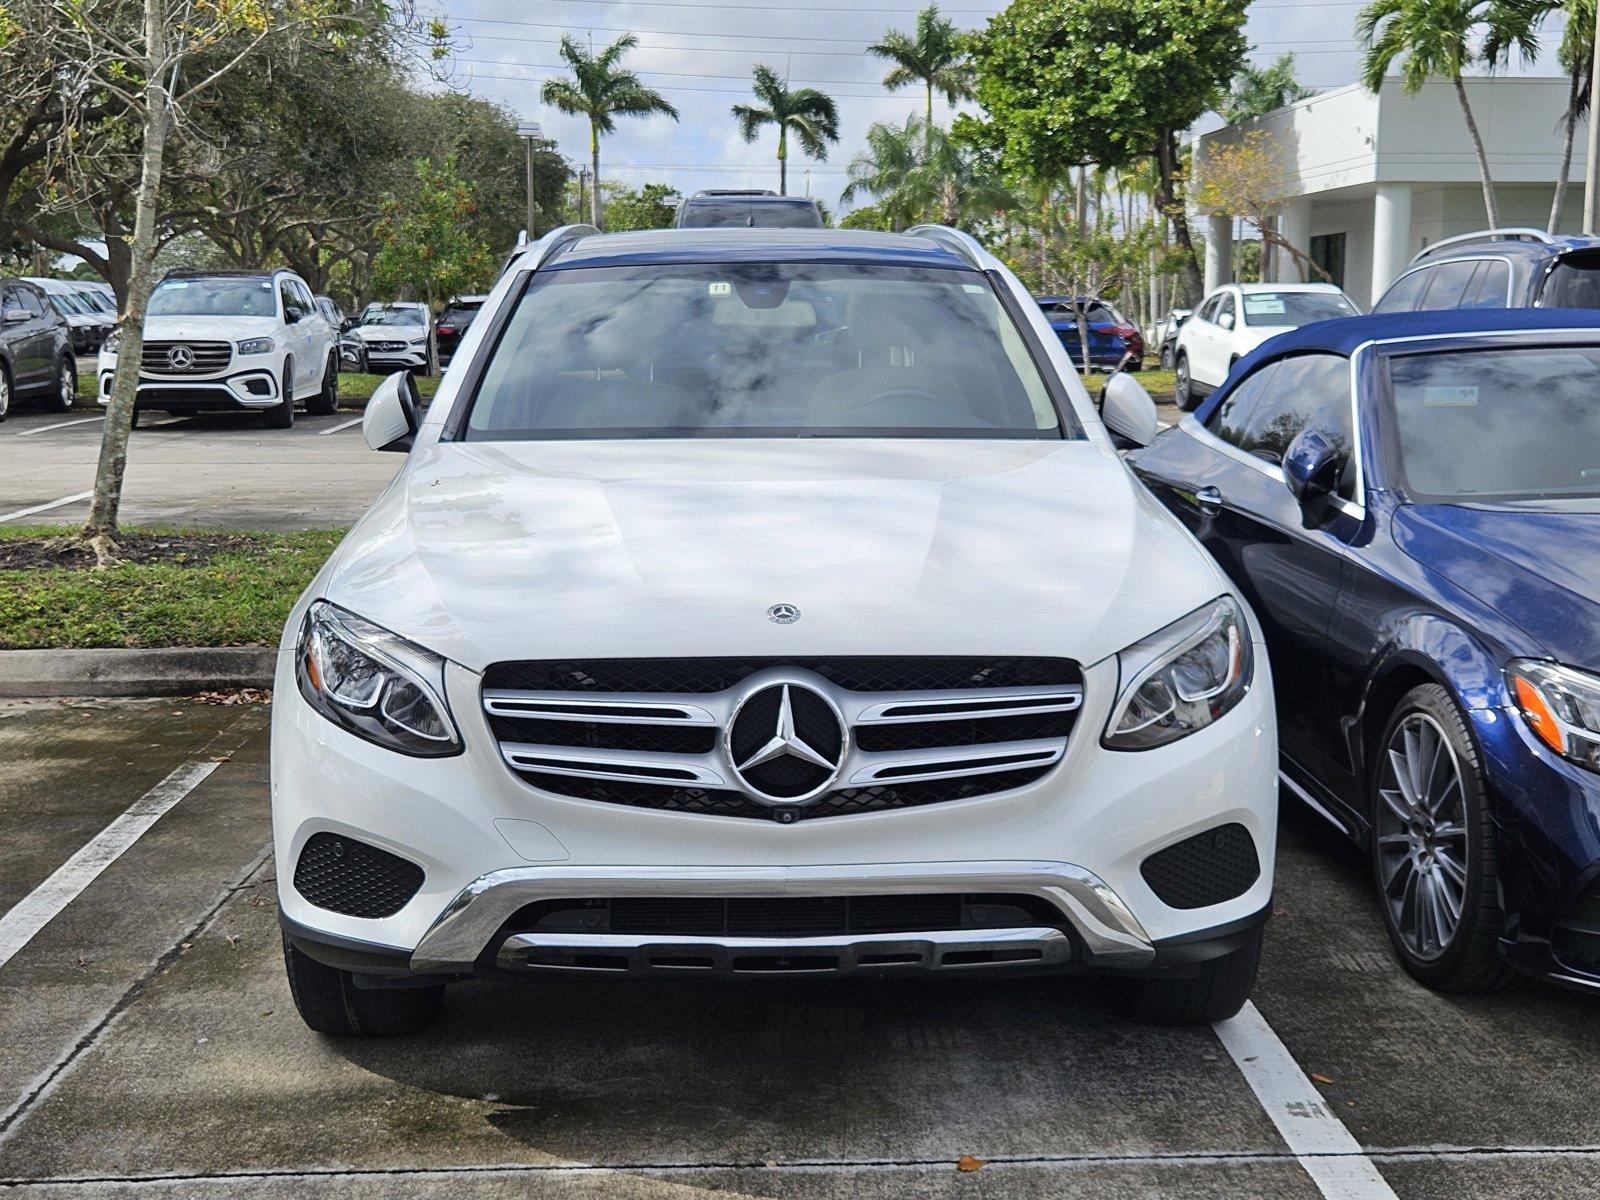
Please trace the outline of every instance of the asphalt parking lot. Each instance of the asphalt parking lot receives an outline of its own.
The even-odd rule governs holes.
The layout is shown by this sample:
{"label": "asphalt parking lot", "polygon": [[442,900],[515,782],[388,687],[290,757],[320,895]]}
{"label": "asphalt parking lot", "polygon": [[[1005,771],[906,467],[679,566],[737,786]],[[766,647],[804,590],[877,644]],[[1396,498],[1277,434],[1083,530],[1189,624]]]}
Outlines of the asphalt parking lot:
{"label": "asphalt parking lot", "polygon": [[[1600,1175],[1600,1028],[1593,999],[1538,984],[1503,997],[1438,997],[1409,982],[1389,958],[1361,858],[1297,806],[1285,803],[1274,919],[1253,1009],[1228,1027],[1160,1031],[1121,1021],[1092,983],[1053,979],[871,983],[570,981],[453,987],[438,1025],[412,1040],[337,1043],[308,1033],[293,1010],[281,969],[268,845],[266,707],[155,701],[4,702],[0,729],[0,1190],[30,1196],[299,1197],[303,1196],[912,1197],[1558,1197],[1592,1195]],[[986,1161],[977,1171],[956,1169],[963,1154]]]}
{"label": "asphalt parking lot", "polygon": [[[368,451],[361,437],[359,411],[344,411],[319,418],[300,413],[290,430],[265,430],[256,414],[220,414],[183,418],[149,413],[132,433],[123,501],[123,519],[129,523],[272,530],[337,527],[352,523],[393,475],[402,458]],[[79,405],[70,413],[47,413],[20,403],[0,428],[0,520],[72,523],[87,516],[102,432],[102,416]]]}

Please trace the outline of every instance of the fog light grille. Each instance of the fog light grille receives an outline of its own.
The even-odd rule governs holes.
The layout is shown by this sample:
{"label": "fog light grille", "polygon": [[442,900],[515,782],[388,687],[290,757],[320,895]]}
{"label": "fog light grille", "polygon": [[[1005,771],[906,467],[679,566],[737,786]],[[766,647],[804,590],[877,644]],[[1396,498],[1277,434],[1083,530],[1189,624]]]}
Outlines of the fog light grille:
{"label": "fog light grille", "polygon": [[1260,877],[1261,868],[1255,844],[1248,830],[1241,824],[1229,823],[1193,836],[1145,858],[1140,872],[1157,897],[1172,908],[1191,909],[1222,903],[1245,893]]}
{"label": "fog light grille", "polygon": [[389,852],[340,835],[325,832],[314,834],[303,846],[294,874],[294,889],[312,905],[341,914],[364,918],[381,918],[394,915],[418,892],[425,877],[421,867]]}

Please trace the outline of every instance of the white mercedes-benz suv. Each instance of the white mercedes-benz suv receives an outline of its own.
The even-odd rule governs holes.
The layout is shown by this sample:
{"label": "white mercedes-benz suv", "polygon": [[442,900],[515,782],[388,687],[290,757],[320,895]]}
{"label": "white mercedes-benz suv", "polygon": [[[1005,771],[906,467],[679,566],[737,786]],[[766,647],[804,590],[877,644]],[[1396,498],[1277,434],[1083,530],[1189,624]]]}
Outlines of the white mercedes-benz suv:
{"label": "white mercedes-benz suv", "polygon": [[[328,324],[304,281],[290,271],[222,272],[180,270],[168,273],[151,293],[144,325],[140,375],[134,417],[151,410],[187,415],[221,411],[259,411],[267,428],[291,428],[297,401],[312,415],[329,415],[339,408],[337,331]],[[108,406],[122,339],[114,332],[102,345],[98,358],[99,404]]]}
{"label": "white mercedes-benz suv", "polygon": [[1088,973],[1111,977],[1129,1015],[1166,1023],[1214,1020],[1238,1011],[1253,981],[1273,884],[1277,752],[1270,679],[1255,619],[1223,573],[1127,471],[1115,443],[1154,434],[1155,408],[1127,375],[1109,387],[1103,422],[1024,286],[965,234],[926,226],[907,235],[780,230],[556,231],[515,258],[473,323],[433,405],[420,417],[409,373],[385,381],[363,417],[368,444],[410,457],[292,610],[281,647],[272,728],[272,804],[285,958],[295,1001],[311,1028],[333,1034],[401,1033],[433,1016],[450,981],[473,976]]}

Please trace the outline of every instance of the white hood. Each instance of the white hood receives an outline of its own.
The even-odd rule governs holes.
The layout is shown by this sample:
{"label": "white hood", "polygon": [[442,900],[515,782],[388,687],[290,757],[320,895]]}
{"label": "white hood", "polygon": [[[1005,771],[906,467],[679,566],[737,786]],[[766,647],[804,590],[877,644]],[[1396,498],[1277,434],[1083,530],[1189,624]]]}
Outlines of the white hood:
{"label": "white hood", "polygon": [[146,341],[235,341],[272,335],[279,329],[279,323],[274,317],[244,317],[180,316],[148,316],[144,325],[144,337]]}
{"label": "white hood", "polygon": [[345,337],[354,337],[363,341],[403,341],[420,340],[426,337],[427,329],[420,325],[362,325],[354,327],[345,333]]}
{"label": "white hood", "polygon": [[[886,654],[1046,654],[1097,662],[1226,590],[1220,576],[1188,534],[1131,477],[1114,452],[1091,441],[733,440],[425,443],[351,534],[325,575],[325,597],[475,670],[499,659],[634,656],[647,644],[663,655]],[[767,620],[767,608],[779,602],[798,605],[802,619],[785,627]]]}

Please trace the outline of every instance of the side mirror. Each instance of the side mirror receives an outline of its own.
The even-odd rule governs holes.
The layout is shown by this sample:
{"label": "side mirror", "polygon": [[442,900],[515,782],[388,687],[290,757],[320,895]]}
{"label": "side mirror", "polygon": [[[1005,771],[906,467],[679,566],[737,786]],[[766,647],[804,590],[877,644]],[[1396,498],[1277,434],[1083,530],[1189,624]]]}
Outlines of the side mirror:
{"label": "side mirror", "polygon": [[1286,485],[1302,509],[1308,524],[1317,524],[1326,513],[1344,467],[1346,452],[1320,431],[1307,427],[1292,440],[1283,457],[1282,464]]}
{"label": "side mirror", "polygon": [[1218,317],[1217,324],[1221,327],[1228,330],[1232,330],[1235,325],[1235,318],[1233,313],[1229,312],[1225,312]]}
{"label": "side mirror", "polygon": [[24,323],[30,319],[30,314],[24,309],[14,306],[5,308],[0,318],[6,324]]}
{"label": "side mirror", "polygon": [[285,318],[287,323],[292,324],[297,323],[304,319],[306,315],[304,311],[298,308],[285,308]]}
{"label": "side mirror", "polygon": [[1102,390],[1101,396],[1102,422],[1114,437],[1134,447],[1148,446],[1158,431],[1156,405],[1145,389],[1131,374],[1120,372],[1111,377]]}
{"label": "side mirror", "polygon": [[390,375],[377,387],[367,405],[362,420],[363,437],[370,450],[409,452],[418,427],[417,407],[419,398],[414,381],[409,371],[401,370]]}

